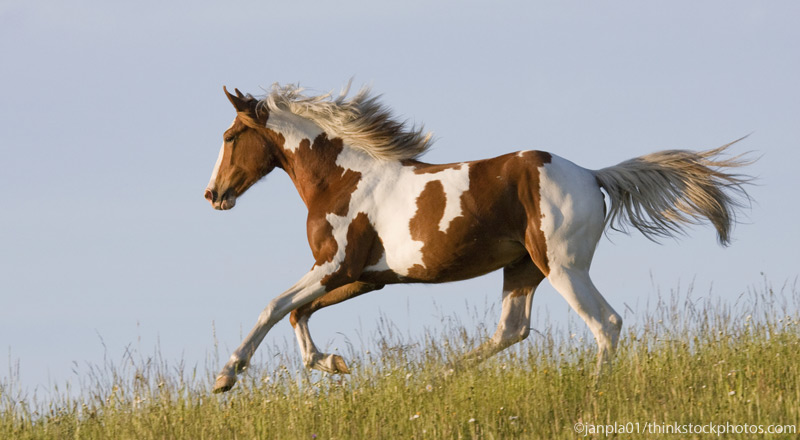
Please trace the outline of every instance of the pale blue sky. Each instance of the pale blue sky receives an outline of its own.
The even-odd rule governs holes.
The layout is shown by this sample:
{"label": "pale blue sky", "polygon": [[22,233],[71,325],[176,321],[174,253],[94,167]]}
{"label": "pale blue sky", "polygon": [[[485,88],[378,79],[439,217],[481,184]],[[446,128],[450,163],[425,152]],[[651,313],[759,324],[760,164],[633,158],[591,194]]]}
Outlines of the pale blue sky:
{"label": "pale blue sky", "polygon": [[[316,91],[337,90],[353,76],[356,84],[369,83],[396,112],[432,130],[439,141],[425,159],[434,163],[471,160],[523,149],[547,149],[588,168],[599,168],[662,148],[712,148],[753,132],[735,151],[753,150],[764,157],[746,171],[760,178],[750,192],[756,201],[729,248],[720,248],[710,227],[695,227],[687,238],[657,246],[640,235],[612,234],[601,242],[593,268],[595,283],[628,322],[635,320],[624,304],[640,310],[657,295],[649,277],[664,291],[695,281],[696,296],[713,293],[734,303],[746,289],[763,284],[762,271],[776,287],[798,276],[797,187],[796,163],[800,162],[800,4],[794,1],[548,2],[336,2],[144,2],[7,0],[0,4],[0,76],[4,89],[0,103],[0,175],[6,184],[0,216],[0,327],[0,375],[6,376],[9,361],[20,364],[22,384],[31,388],[72,378],[71,365],[103,362],[101,335],[113,360],[129,345],[150,354],[159,343],[163,358],[201,365],[212,346],[212,321],[225,359],[270,299],[295,282],[313,264],[305,237],[305,209],[286,175],[278,170],[241,198],[232,212],[215,212],[202,195],[233,111],[222,93],[223,84],[256,94],[274,82],[297,82]],[[499,303],[501,276],[496,273],[473,281],[437,286],[395,286],[318,313],[311,321],[311,332],[321,347],[343,347],[347,337],[358,344],[360,328],[368,339],[381,313],[412,334],[442,326],[440,316]],[[564,321],[570,313],[565,303],[545,282],[534,299],[534,314]],[[267,336],[266,343],[294,341],[287,321]],[[533,328],[542,330],[543,321],[534,319]]]}

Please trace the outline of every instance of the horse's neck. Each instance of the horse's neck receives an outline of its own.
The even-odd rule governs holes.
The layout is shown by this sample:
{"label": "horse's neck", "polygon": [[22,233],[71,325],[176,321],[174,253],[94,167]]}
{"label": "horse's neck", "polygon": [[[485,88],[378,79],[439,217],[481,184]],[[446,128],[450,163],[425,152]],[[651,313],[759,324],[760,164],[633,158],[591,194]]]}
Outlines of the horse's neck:
{"label": "horse's neck", "polygon": [[285,140],[283,147],[288,153],[293,152],[298,149],[302,141],[306,139],[312,142],[324,131],[321,128],[309,120],[287,112],[275,113],[271,115],[266,125],[267,128],[281,134]]}
{"label": "horse's neck", "polygon": [[330,137],[312,122],[294,115],[282,115],[269,123],[267,127],[280,133],[285,139],[283,147],[286,160],[283,167],[296,186],[299,194],[309,209],[314,205],[324,205],[333,204],[354,190],[360,179],[366,174],[375,172],[384,164],[365,153],[345,145],[341,139]]}

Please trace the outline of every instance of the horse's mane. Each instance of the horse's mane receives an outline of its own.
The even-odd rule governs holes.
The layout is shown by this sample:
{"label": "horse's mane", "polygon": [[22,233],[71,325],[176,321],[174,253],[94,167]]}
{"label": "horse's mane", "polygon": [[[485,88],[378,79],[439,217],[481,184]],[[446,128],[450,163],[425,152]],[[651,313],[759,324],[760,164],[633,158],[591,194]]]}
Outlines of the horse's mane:
{"label": "horse's mane", "polygon": [[351,98],[347,98],[349,83],[335,99],[330,93],[314,96],[306,96],[298,85],[291,84],[282,86],[276,83],[268,94],[260,103],[271,112],[286,111],[312,121],[332,137],[340,137],[346,144],[364,151],[376,159],[385,160],[398,160],[415,159],[425,153],[432,143],[431,133],[424,133],[421,125],[408,127],[406,121],[398,121],[389,109],[379,102],[379,96],[372,96],[368,87],[364,87]]}

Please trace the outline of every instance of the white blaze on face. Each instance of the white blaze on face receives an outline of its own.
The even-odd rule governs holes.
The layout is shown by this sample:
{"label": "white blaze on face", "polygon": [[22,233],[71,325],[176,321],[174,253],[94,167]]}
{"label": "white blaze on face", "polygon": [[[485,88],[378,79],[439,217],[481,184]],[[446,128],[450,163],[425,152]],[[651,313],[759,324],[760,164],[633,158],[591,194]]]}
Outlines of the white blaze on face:
{"label": "white blaze on face", "polygon": [[225,144],[223,143],[219,151],[218,157],[215,164],[208,186],[208,188],[214,188],[216,180],[221,164],[224,153]]}
{"label": "white blaze on face", "polygon": [[[209,189],[214,189],[216,183],[216,179],[218,175],[224,153],[225,147],[225,143],[224,141],[219,151],[218,157],[215,164],[209,183],[207,187]],[[233,127],[235,123],[236,119],[235,119],[226,131]]]}
{"label": "white blaze on face", "polygon": [[377,264],[366,268],[365,271],[374,271],[391,270],[405,277],[414,265],[423,265],[422,252],[423,242],[412,239],[410,228],[410,222],[417,212],[417,200],[427,184],[432,181],[441,181],[447,199],[444,214],[438,225],[440,231],[446,232],[452,220],[462,215],[461,196],[469,187],[469,166],[465,164],[435,173],[416,174],[411,167],[402,166],[399,162],[386,162],[376,161],[365,153],[349,148],[344,148],[337,159],[337,165],[361,173],[361,178],[356,189],[351,196],[348,212],[345,216],[328,215],[328,220],[335,230],[339,227],[346,228],[359,212],[366,213],[371,223],[375,228],[383,243],[385,253]]}

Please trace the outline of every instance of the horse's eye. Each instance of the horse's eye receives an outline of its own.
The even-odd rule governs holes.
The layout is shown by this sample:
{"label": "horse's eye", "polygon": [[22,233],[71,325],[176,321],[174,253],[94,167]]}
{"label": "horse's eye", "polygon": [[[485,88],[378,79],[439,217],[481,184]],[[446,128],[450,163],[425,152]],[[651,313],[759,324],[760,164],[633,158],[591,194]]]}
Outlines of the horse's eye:
{"label": "horse's eye", "polygon": [[227,143],[233,142],[235,138],[235,136],[229,136],[227,137],[223,140]]}

